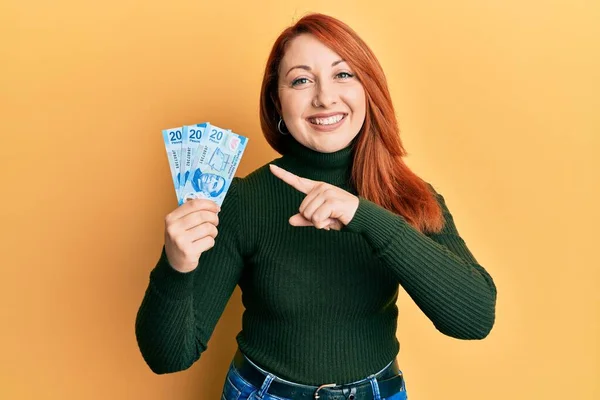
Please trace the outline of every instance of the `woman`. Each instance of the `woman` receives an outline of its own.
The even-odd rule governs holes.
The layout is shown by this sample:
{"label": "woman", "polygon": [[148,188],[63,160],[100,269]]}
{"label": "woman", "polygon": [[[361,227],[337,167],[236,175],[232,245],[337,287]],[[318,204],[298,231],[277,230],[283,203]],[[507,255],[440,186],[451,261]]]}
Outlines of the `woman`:
{"label": "woman", "polygon": [[260,125],[269,144],[284,156],[233,182],[221,209],[207,200],[192,200],[180,206],[166,217],[165,245],[136,318],[136,334],[142,355],[154,373],[167,373],[187,369],[200,357],[235,286],[240,285],[244,307],[242,331],[237,335],[239,349],[231,364],[223,392],[223,399],[406,399],[406,385],[395,359],[400,348],[396,337],[398,284],[402,286],[441,333],[460,339],[483,339],[494,325],[496,290],[492,279],[478,263],[458,233],[442,195],[408,169],[401,158],[405,156],[384,74],[370,48],[346,25],[331,17],[312,13],[284,31],[277,40],[268,59],[261,92]]}

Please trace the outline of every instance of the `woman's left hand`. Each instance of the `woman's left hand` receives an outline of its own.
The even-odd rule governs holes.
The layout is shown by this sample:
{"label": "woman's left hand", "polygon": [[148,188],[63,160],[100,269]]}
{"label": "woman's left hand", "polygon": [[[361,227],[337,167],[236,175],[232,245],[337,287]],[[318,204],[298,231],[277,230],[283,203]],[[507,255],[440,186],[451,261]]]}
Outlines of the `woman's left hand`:
{"label": "woman's left hand", "polygon": [[312,226],[318,229],[335,230],[341,230],[343,226],[348,225],[354,216],[359,205],[359,198],[348,192],[333,185],[300,177],[270,163],[271,172],[277,177],[283,181],[306,195],[299,208],[299,213],[294,215],[290,218],[289,223],[294,226]]}

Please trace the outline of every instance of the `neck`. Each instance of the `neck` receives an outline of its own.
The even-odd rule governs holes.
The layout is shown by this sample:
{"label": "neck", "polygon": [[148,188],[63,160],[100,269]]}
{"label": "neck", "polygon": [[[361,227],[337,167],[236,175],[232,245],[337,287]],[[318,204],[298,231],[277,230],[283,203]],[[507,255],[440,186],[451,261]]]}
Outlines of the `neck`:
{"label": "neck", "polygon": [[350,143],[347,147],[332,153],[324,153],[316,151],[305,146],[298,142],[291,135],[287,137],[285,149],[282,159],[282,167],[299,176],[313,180],[325,182],[347,189],[350,187],[350,180],[353,161],[353,147],[354,141]]}

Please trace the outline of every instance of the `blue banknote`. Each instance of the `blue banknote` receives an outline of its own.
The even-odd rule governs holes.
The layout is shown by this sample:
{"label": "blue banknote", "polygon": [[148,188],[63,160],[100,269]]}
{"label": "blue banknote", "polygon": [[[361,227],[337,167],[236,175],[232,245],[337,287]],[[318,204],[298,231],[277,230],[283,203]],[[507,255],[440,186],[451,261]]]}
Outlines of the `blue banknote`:
{"label": "blue banknote", "polygon": [[210,200],[221,206],[248,143],[248,139],[231,131],[206,123],[199,145],[189,170],[189,175],[179,193],[179,205],[183,204],[187,199],[202,198]]}
{"label": "blue banknote", "polygon": [[180,188],[184,188],[188,179],[192,164],[196,159],[196,155],[198,151],[203,151],[203,147],[201,143],[202,138],[208,123],[204,123],[200,124],[183,126],[182,138],[181,155],[182,160],[181,161],[180,178],[179,182]]}
{"label": "blue banknote", "polygon": [[182,127],[178,127],[176,128],[166,129],[162,131],[164,143],[170,168],[170,170],[176,194],[179,200],[180,184],[181,154],[182,142]]}

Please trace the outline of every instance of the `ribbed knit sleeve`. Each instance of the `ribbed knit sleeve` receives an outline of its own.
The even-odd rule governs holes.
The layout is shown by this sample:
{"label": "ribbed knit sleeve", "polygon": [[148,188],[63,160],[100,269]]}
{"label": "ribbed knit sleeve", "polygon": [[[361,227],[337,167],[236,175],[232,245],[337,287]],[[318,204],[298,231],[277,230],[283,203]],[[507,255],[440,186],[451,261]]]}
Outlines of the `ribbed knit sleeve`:
{"label": "ribbed knit sleeve", "polygon": [[403,217],[393,213],[364,198],[360,198],[359,206],[353,219],[343,230],[361,234],[369,243],[383,264],[392,270],[401,285],[420,308],[434,324],[438,330],[446,335],[460,339],[484,339],[492,329],[495,319],[496,287],[491,277],[477,261],[460,236],[443,196],[433,190],[441,207],[446,222],[442,232],[426,235],[410,226]]}
{"label": "ribbed knit sleeve", "polygon": [[240,241],[241,236],[240,227],[239,202],[235,178],[220,210],[218,232],[214,247],[201,255],[198,267],[191,272],[181,273],[170,266],[163,247],[161,255],[155,267],[150,274],[149,283],[136,317],[135,332],[139,348],[144,359],[152,371],[158,374],[175,372],[187,369],[200,358],[201,353],[206,350],[208,341],[239,279],[243,266],[243,260]]}

